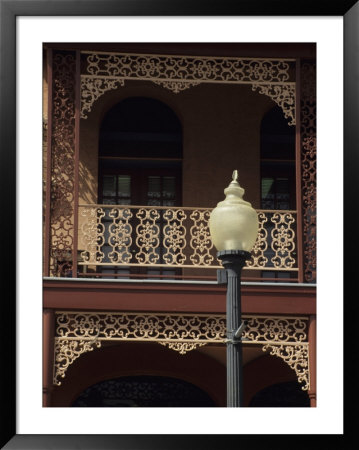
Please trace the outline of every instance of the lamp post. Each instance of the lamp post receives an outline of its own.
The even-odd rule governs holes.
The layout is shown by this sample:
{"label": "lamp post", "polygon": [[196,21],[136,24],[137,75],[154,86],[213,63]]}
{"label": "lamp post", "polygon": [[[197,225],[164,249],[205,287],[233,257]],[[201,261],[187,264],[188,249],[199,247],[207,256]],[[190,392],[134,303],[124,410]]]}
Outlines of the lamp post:
{"label": "lamp post", "polygon": [[243,405],[242,372],[242,353],[241,336],[246,325],[241,320],[241,273],[246,261],[250,256],[250,252],[256,240],[258,231],[258,215],[249,202],[243,200],[244,189],[238,184],[238,173],[235,169],[232,177],[232,181],[224,191],[226,197],[224,201],[218,203],[216,208],[211,213],[209,225],[212,241],[218,252],[217,256],[221,261],[225,269],[227,281],[226,314],[227,337],[226,341],[227,349],[227,407],[238,407]]}

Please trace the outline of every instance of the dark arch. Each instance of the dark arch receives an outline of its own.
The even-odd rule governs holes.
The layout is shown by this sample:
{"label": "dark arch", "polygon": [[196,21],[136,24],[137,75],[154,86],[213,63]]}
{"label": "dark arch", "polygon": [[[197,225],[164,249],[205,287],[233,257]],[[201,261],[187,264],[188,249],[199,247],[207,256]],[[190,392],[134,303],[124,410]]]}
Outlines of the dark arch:
{"label": "dark arch", "polygon": [[111,108],[105,115],[100,127],[99,148],[99,156],[111,157],[148,158],[182,158],[182,127],[178,118],[171,108],[161,101],[152,98],[144,97],[130,97],[123,100]]}
{"label": "dark arch", "polygon": [[145,97],[128,97],[112,107],[105,115],[100,127],[99,140],[99,190],[98,195],[99,203],[146,205],[151,204],[152,196],[159,197],[158,205],[177,206],[181,204],[182,158],[182,127],[181,123],[171,108],[164,103],[156,99]]}
{"label": "dark arch", "polygon": [[296,381],[290,381],[292,382],[279,383],[265,388],[258,392],[252,399],[249,405],[251,407],[310,407],[310,400],[306,391],[303,391],[301,385]]}
{"label": "dark arch", "polygon": [[194,350],[184,355],[155,343],[145,342],[120,342],[115,345],[105,345],[101,348],[82,355],[69,367],[63,380],[61,386],[56,386],[52,394],[51,406],[62,407],[68,407],[89,387],[103,381],[126,377],[139,376],[155,376],[179,379],[197,387],[206,393],[214,401],[216,406],[225,406],[226,396],[226,369],[221,363],[209,356]]}
{"label": "dark arch", "polygon": [[211,407],[215,406],[214,402],[204,391],[190,383],[176,378],[159,376],[131,376],[103,381],[91,386],[81,393],[71,406],[76,407]]}

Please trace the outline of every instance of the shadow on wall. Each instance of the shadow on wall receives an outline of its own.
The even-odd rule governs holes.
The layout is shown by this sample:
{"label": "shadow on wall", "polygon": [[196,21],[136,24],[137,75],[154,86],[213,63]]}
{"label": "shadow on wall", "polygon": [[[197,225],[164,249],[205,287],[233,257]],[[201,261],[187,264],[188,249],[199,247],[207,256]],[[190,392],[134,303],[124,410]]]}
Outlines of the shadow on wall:
{"label": "shadow on wall", "polygon": [[80,160],[79,167],[79,181],[81,188],[80,195],[81,199],[81,203],[90,204],[97,202],[98,193],[97,190],[97,179],[95,183],[93,177],[88,168],[85,167]]}

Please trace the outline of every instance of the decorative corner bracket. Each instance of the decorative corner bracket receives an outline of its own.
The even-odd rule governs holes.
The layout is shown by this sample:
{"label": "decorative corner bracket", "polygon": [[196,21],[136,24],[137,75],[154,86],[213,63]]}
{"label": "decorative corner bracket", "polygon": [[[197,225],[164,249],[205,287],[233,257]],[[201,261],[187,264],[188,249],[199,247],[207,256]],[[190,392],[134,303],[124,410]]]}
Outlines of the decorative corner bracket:
{"label": "decorative corner bracket", "polygon": [[60,378],[64,378],[67,370],[70,365],[83,354],[87,352],[92,351],[96,348],[101,348],[101,342],[96,340],[87,341],[83,340],[63,339],[55,338],[55,358],[54,371],[53,384],[60,386],[61,384]]}
{"label": "decorative corner bracket", "polygon": [[295,84],[252,84],[252,90],[255,91],[258,89],[260,94],[263,94],[271,98],[282,110],[286,119],[289,119],[288,125],[292,125],[292,126],[296,124],[295,111],[295,90],[296,92]]}
{"label": "decorative corner bracket", "polygon": [[124,86],[124,80],[120,78],[111,79],[107,78],[97,78],[86,76],[81,76],[81,119],[84,119],[88,118],[88,113],[92,111],[92,107],[96,100],[103,95],[107,91],[116,89],[121,86]]}
{"label": "decorative corner bracket", "polygon": [[295,371],[299,383],[303,383],[302,390],[309,390],[309,367],[308,363],[309,359],[308,352],[308,344],[306,343],[295,345],[288,345],[268,344],[264,345],[262,349],[264,352],[269,350],[270,354],[281,358],[284,362],[288,364],[291,369]]}

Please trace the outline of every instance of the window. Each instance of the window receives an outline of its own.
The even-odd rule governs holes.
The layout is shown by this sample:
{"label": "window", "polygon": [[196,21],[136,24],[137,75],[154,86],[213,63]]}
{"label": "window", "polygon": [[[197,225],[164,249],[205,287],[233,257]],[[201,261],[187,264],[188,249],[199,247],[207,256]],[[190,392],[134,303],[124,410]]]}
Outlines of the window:
{"label": "window", "polygon": [[[181,206],[182,128],[180,122],[172,110],[165,104],[157,100],[141,97],[133,97],[124,100],[112,108],[105,116],[100,129],[99,146],[99,184],[98,199],[100,204],[109,205],[158,206]],[[140,269],[111,266],[102,269],[102,273],[123,275],[136,274],[159,275],[174,276],[181,271],[161,268]],[[162,211],[158,223],[162,232],[163,226]],[[134,235],[132,252],[136,252],[136,239]],[[137,223],[135,217],[132,222],[132,229],[136,230]],[[162,259],[163,249],[159,247],[160,264]]]}
{"label": "window", "polygon": [[279,107],[274,107],[265,116],[262,121],[261,128],[261,209],[267,209],[282,210],[295,209],[295,128],[288,125],[282,111]]}
{"label": "window", "polygon": [[[289,126],[280,107],[276,106],[269,111],[263,118],[261,126],[261,163],[260,167],[261,173],[260,185],[261,199],[261,209],[268,210],[296,210],[296,203],[295,162],[295,127]],[[262,271],[262,278],[275,279],[289,279],[297,275],[291,272],[272,270],[274,271]],[[268,221],[265,225],[268,237],[268,247],[264,254],[269,262],[275,255],[270,245],[272,237],[273,224]]]}

